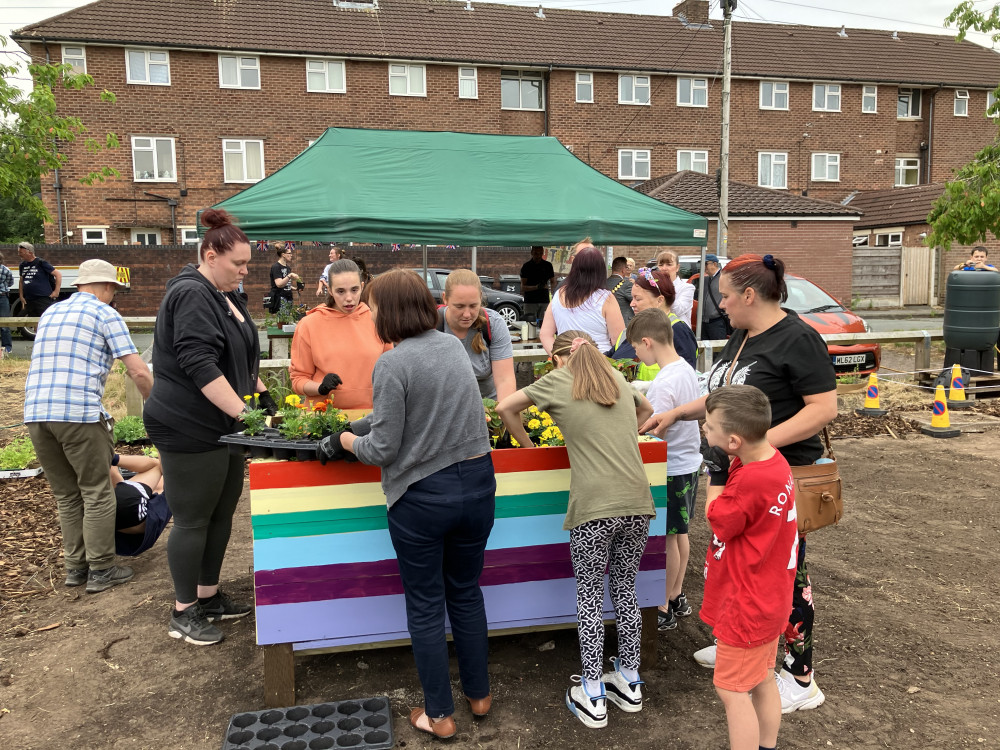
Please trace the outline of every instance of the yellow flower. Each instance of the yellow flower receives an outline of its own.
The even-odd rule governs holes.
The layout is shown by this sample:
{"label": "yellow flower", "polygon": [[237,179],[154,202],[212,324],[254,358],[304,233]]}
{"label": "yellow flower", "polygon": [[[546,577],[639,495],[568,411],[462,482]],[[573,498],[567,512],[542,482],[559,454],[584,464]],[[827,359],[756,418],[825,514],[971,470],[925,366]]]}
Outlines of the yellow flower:
{"label": "yellow flower", "polygon": [[243,398],[245,402],[249,403],[252,397],[250,396],[252,395],[245,395]]}
{"label": "yellow flower", "polygon": [[549,428],[544,430],[541,434],[541,438],[544,439],[549,439],[553,437],[553,433],[551,428]]}
{"label": "yellow flower", "polygon": [[540,413],[538,409],[535,405],[531,405],[528,409],[529,414],[531,414],[536,415]]}
{"label": "yellow flower", "polygon": [[285,399],[285,404],[292,406],[298,406],[301,402],[300,397],[296,394],[289,394]]}
{"label": "yellow flower", "polygon": [[516,448],[521,446],[520,445],[519,443],[515,438],[511,437],[511,442],[512,446]]}
{"label": "yellow flower", "polygon": [[542,420],[542,424],[543,426],[548,427],[553,425],[553,421],[550,417],[546,415]]}
{"label": "yellow flower", "polygon": [[531,419],[528,423],[528,428],[532,430],[539,429],[541,426],[541,422],[537,419]]}

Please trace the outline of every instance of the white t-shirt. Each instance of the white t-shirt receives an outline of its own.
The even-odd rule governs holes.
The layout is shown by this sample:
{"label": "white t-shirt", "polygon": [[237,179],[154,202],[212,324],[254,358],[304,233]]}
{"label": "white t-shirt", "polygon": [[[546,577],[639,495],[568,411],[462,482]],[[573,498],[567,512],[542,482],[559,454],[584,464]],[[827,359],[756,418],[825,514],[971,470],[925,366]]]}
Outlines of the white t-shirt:
{"label": "white t-shirt", "polygon": [[[686,361],[680,359],[660,369],[647,391],[646,395],[653,407],[655,413],[667,411],[679,405],[694,401],[700,397],[699,387],[695,371]],[[668,447],[668,459],[667,476],[674,476],[691,473],[698,471],[702,462],[699,427],[696,420],[675,422],[667,431],[665,437]]]}
{"label": "white t-shirt", "polygon": [[674,303],[671,307],[671,311],[682,320],[689,325],[691,324],[695,289],[693,285],[678,276],[673,282],[675,294],[675,299]]}

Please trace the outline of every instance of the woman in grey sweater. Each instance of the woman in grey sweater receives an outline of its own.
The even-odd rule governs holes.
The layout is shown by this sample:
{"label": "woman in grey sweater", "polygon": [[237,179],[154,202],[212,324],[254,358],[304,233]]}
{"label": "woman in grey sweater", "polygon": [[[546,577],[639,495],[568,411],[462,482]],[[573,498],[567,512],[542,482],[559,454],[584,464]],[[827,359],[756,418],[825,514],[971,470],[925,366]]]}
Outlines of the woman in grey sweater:
{"label": "woman in grey sweater", "polygon": [[424,282],[412,271],[392,270],[371,282],[369,302],[378,336],[395,347],[379,356],[373,371],[373,413],[352,423],[350,430],[324,438],[319,447],[321,460],[343,458],[348,451],[367,464],[381,466],[382,486],[387,498],[388,528],[397,557],[406,603],[408,628],[426,705],[411,712],[410,721],[416,729],[444,738],[456,734],[445,628],[445,610],[450,620],[463,690],[474,715],[485,716],[491,703],[487,663],[487,623],[480,581],[485,549],[494,519],[496,485],[487,429],[479,387],[468,356],[458,338],[435,330],[439,321],[435,303]]}

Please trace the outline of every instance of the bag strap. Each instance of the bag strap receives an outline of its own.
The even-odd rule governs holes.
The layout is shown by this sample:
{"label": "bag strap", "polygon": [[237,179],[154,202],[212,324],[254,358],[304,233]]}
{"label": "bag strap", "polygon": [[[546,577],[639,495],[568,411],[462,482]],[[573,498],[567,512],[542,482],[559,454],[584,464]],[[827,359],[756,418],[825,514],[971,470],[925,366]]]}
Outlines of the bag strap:
{"label": "bag strap", "polygon": [[822,438],[828,457],[835,461],[836,459],[832,448],[829,427],[825,426],[822,432]]}
{"label": "bag strap", "polygon": [[730,385],[732,377],[733,371],[741,353],[749,337],[749,332],[747,331],[736,354],[730,363],[725,380],[725,385]]}

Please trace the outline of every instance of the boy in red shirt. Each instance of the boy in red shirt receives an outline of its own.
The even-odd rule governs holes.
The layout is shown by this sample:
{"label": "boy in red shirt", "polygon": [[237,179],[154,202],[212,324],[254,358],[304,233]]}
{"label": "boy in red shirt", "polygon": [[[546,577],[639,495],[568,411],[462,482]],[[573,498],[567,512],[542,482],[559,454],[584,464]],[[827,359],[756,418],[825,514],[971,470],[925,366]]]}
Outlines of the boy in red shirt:
{"label": "boy in red shirt", "polygon": [[765,440],[772,418],[766,395],[754,386],[734,385],[711,392],[707,398],[704,431],[709,447],[705,457],[711,472],[729,473],[723,492],[706,506],[706,515],[714,535],[706,557],[704,599],[699,616],[712,627],[718,646],[713,684],[725,707],[732,750],[767,750],[775,748],[781,717],[781,702],[773,671],[779,636],[784,630],[790,608],[798,540],[793,484],[788,461]]}

